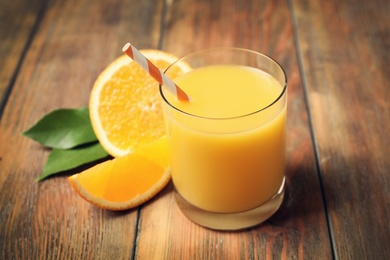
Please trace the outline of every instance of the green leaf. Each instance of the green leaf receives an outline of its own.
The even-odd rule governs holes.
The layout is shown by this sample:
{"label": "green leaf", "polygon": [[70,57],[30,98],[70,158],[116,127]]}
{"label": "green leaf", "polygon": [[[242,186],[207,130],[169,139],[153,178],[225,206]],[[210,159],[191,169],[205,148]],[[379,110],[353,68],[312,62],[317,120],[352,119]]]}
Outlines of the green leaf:
{"label": "green leaf", "polygon": [[67,149],[75,147],[79,145],[89,143],[97,140],[90,121],[88,108],[78,108],[76,109],[59,109],[51,112],[40,119],[33,127],[22,133],[23,135],[32,139],[47,147],[62,149]]}
{"label": "green leaf", "polygon": [[61,172],[73,169],[79,166],[104,158],[108,156],[108,154],[98,142],[89,145],[67,150],[57,149],[53,149],[49,155],[48,160],[45,165],[42,174],[35,181],[40,181],[48,177]]}

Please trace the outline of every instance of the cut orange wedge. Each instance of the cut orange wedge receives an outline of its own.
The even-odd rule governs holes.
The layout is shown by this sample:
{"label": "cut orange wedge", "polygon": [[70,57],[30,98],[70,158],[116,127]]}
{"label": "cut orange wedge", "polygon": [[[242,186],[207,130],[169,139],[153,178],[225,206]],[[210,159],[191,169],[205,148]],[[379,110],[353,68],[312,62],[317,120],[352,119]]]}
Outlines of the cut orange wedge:
{"label": "cut orange wedge", "polygon": [[169,158],[167,139],[164,137],[132,153],[101,163],[78,174],[73,175],[67,179],[79,195],[89,202],[101,208],[112,210],[123,210],[135,207],[147,201],[164,188],[170,179],[170,174],[168,170]]}

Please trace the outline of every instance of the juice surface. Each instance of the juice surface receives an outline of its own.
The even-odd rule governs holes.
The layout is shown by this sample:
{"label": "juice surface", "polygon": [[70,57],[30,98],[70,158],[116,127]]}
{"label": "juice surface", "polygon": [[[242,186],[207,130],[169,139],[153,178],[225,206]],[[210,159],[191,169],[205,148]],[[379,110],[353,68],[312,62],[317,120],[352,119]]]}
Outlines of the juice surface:
{"label": "juice surface", "polygon": [[281,86],[274,78],[262,71],[249,67],[225,65],[218,65],[199,68],[188,73],[175,81],[191,98],[191,103],[180,102],[173,98],[169,100],[174,106],[186,112],[194,115],[212,118],[222,118],[242,116],[259,110],[271,104],[281,93]]}
{"label": "juice surface", "polygon": [[172,113],[167,112],[168,131],[171,153],[171,169],[173,181],[178,192],[188,201],[194,205],[205,210],[216,212],[239,212],[256,208],[271,198],[277,191],[280,186],[284,176],[285,150],[285,127],[286,107],[284,99],[268,111],[268,109],[250,116],[240,117],[254,112],[266,107],[278,98],[282,92],[282,86],[271,76],[257,69],[239,66],[216,65],[193,70],[175,81],[191,98],[191,102],[187,103],[176,101],[175,97],[165,95],[170,103],[179,109],[190,114],[211,118],[224,118],[239,117],[235,119],[205,119],[181,114],[171,108]]}

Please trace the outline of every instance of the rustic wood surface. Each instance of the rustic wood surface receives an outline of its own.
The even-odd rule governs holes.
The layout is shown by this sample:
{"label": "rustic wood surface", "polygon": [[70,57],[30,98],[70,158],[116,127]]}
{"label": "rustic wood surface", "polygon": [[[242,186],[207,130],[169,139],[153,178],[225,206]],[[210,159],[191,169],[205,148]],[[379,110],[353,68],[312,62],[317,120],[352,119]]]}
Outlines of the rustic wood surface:
{"label": "rustic wood surface", "polygon": [[[390,140],[390,3],[384,0],[360,1],[259,0],[183,1],[121,0],[91,1],[39,0],[16,0],[0,2],[0,259],[390,259]],[[263,224],[240,232],[219,232],[200,227],[185,218],[175,204],[170,184],[153,199],[138,208],[123,212],[112,212],[96,208],[78,197],[66,180],[66,174],[36,183],[50,151],[19,135],[44,115],[56,108],[73,108],[87,105],[93,82],[104,67],[121,54],[121,48],[128,40],[141,49],[162,49],[179,56],[204,48],[220,46],[232,46],[252,49],[273,56],[285,69],[289,80],[287,138],[287,186],[286,197],[279,211]]]}
{"label": "rustic wood surface", "polygon": [[390,259],[390,253],[390,171],[390,58],[390,1],[376,1],[343,1],[294,1],[294,8],[300,49],[299,53],[311,116],[316,145],[319,166],[327,209],[335,254],[341,259]]}
{"label": "rustic wood surface", "polygon": [[0,1],[0,40],[1,38],[0,48],[0,117],[3,110],[4,105],[18,72],[20,65],[25,53],[28,48],[35,31],[39,23],[43,8],[43,5],[37,0],[26,1],[20,0],[13,1]]}

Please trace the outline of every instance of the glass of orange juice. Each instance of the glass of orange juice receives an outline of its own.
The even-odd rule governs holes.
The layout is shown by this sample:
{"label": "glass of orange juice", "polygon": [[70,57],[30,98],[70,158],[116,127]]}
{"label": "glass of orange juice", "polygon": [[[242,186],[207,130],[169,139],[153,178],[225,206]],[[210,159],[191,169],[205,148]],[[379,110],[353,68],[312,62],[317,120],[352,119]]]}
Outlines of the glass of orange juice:
{"label": "glass of orange juice", "polygon": [[[273,215],[281,205],[284,196],[285,174],[285,141],[287,94],[287,79],[284,71],[280,65],[270,57],[250,50],[233,48],[219,48],[200,51],[186,56],[172,64],[164,73],[190,96],[190,102],[178,101],[176,97],[160,86],[171,156],[170,168],[178,206],[187,217],[196,223],[209,228],[223,230],[235,230],[257,225]],[[188,72],[173,79],[170,73],[175,74],[178,66]]]}

